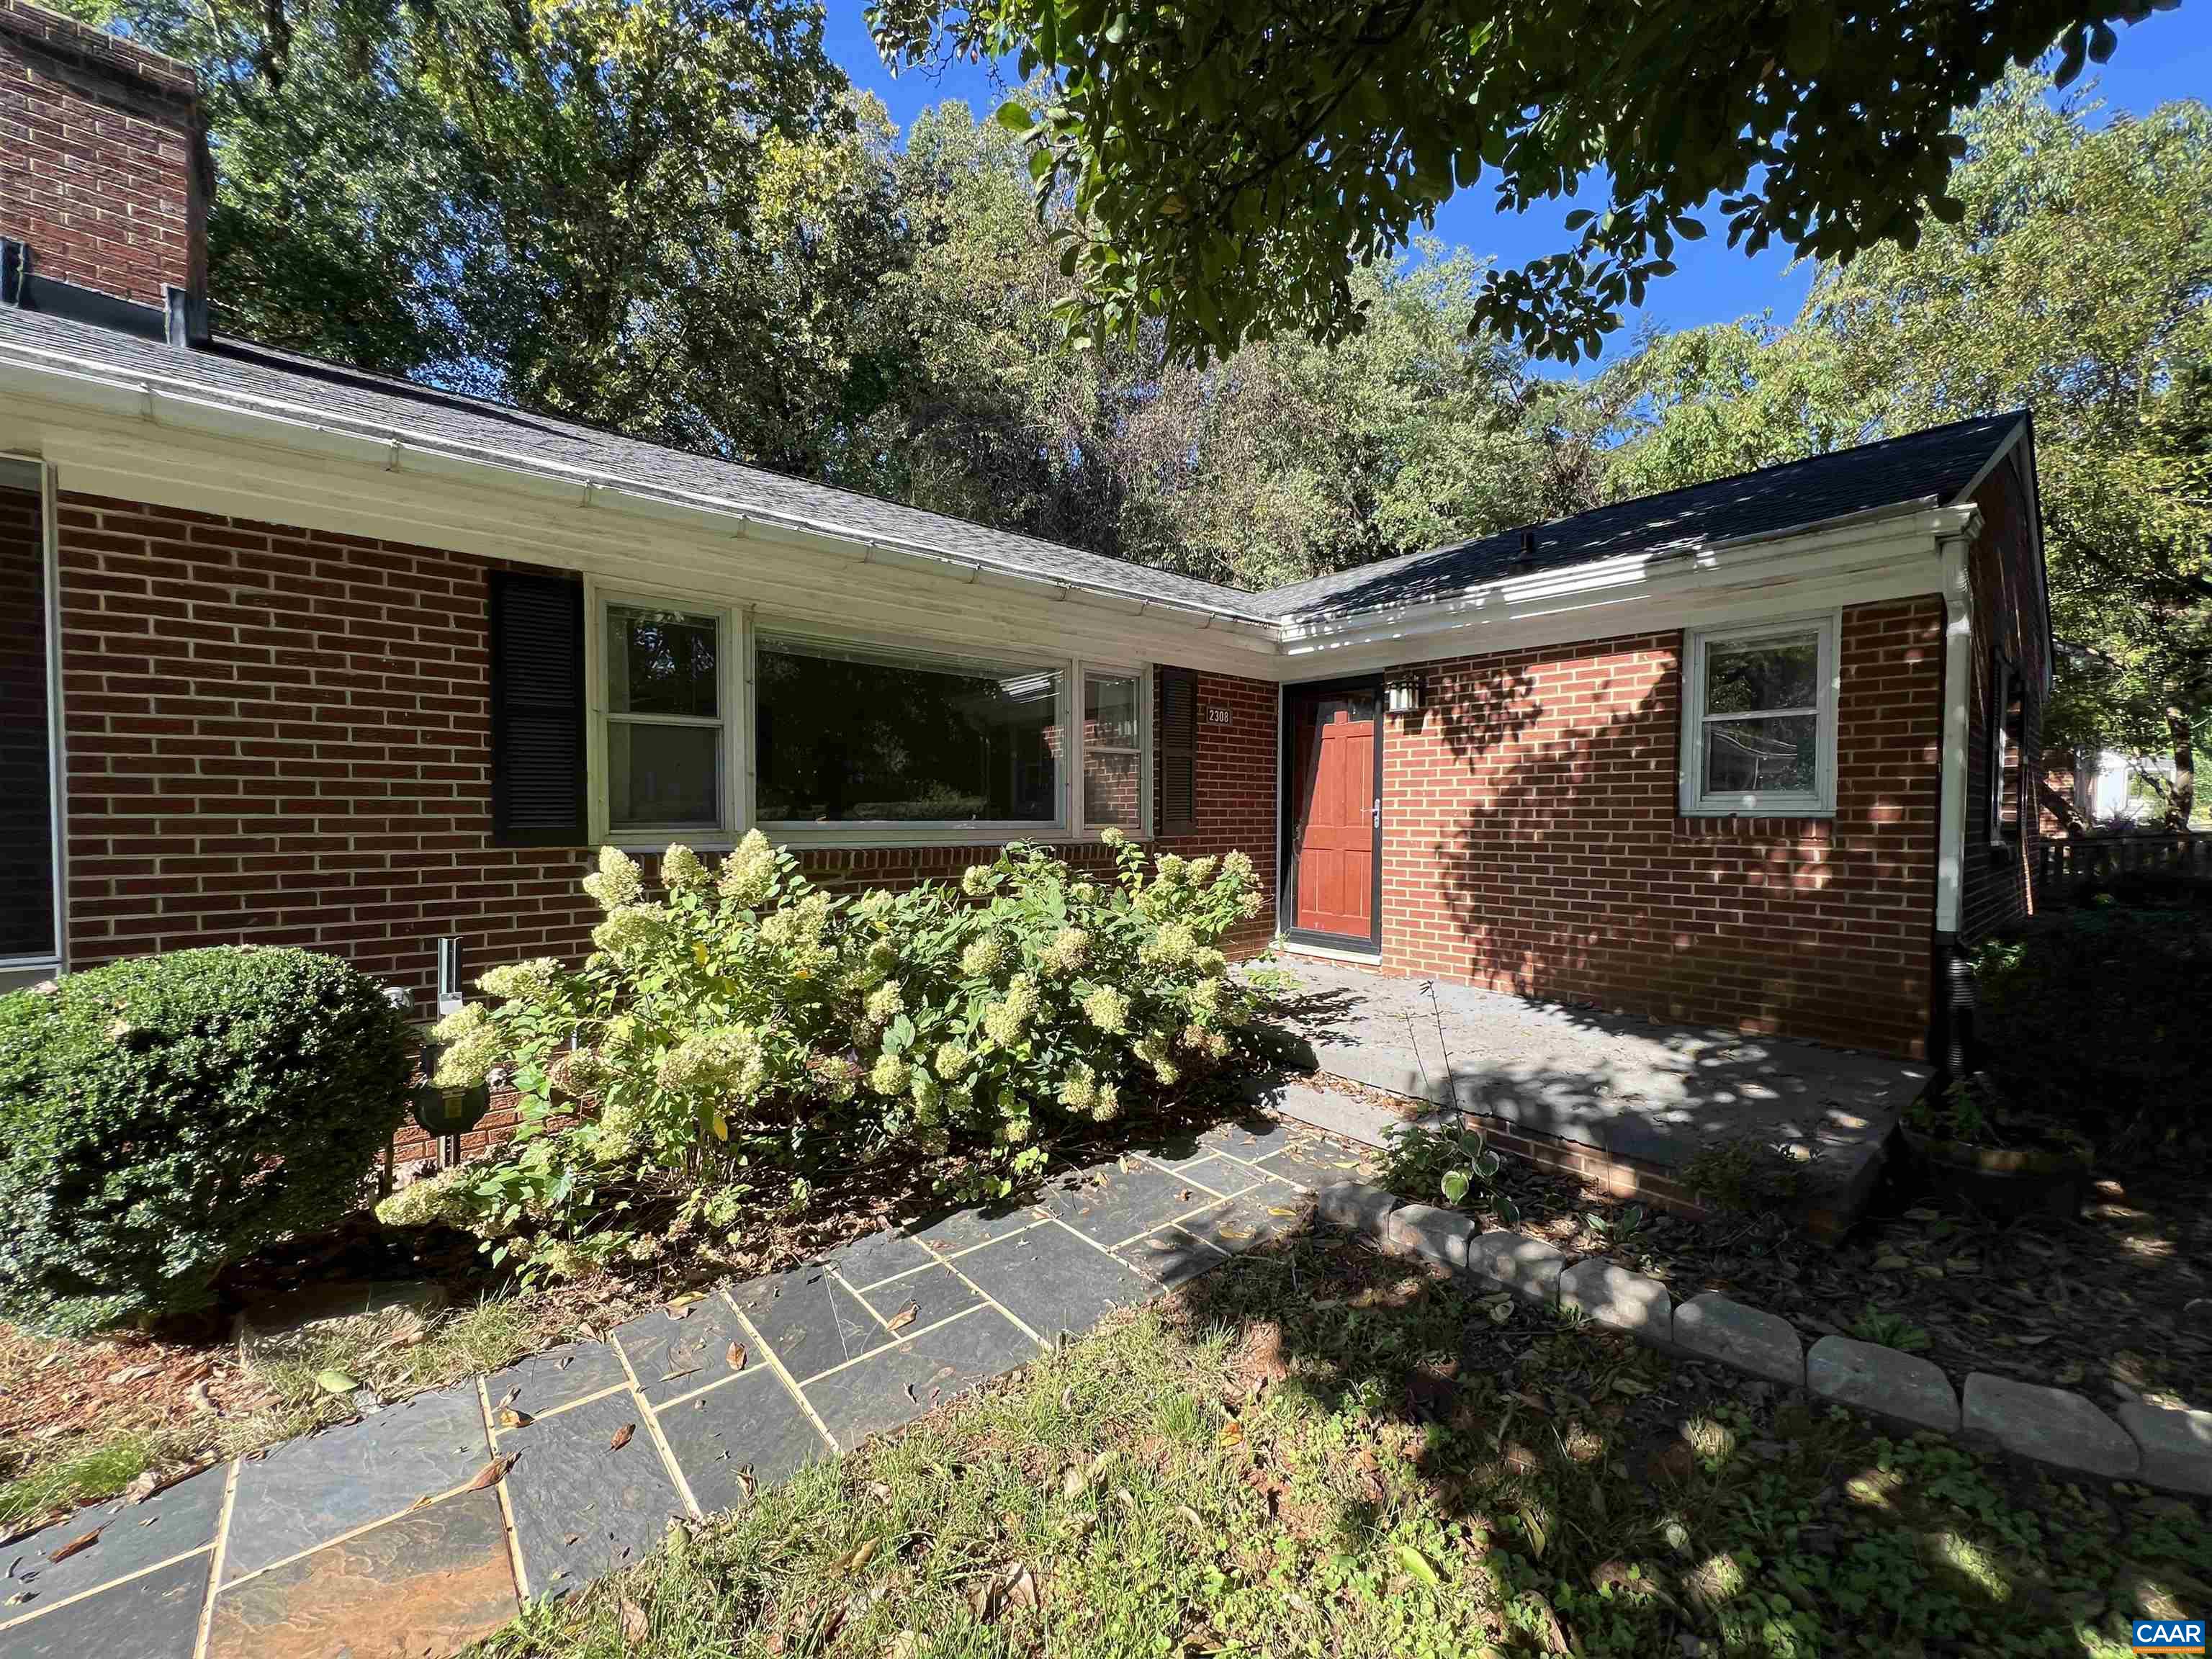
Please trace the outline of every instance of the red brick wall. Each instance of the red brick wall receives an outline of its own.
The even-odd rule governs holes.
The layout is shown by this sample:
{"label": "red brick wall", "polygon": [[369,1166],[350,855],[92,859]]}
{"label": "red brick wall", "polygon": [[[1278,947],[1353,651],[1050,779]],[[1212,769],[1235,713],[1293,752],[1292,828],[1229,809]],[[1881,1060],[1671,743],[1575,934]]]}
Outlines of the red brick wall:
{"label": "red brick wall", "polygon": [[[62,501],[59,532],[70,801],[70,949],[75,965],[194,945],[251,941],[331,950],[416,993],[427,1013],[438,936],[462,935],[471,971],[530,954],[580,955],[596,913],[576,884],[588,864],[584,849],[501,848],[490,841],[487,562],[431,550],[71,495]],[[1270,887],[1273,864],[1273,687],[1260,682],[1201,676],[1201,702],[1231,710],[1232,724],[1200,732],[1200,833],[1162,844],[1188,855],[1243,847]],[[915,848],[804,850],[802,867],[835,890],[950,879],[998,852],[996,843]],[[1103,869],[1111,860],[1098,846],[1058,848],[1073,862]],[[1241,948],[1263,945],[1273,928],[1272,911],[1239,933]]]}
{"label": "red brick wall", "polygon": [[[1969,556],[1973,649],[1968,751],[1964,876],[1960,936],[1970,942],[2031,913],[2033,872],[2042,829],[2033,782],[2042,775],[2040,721],[2046,641],[2036,586],[2036,546],[2017,450],[1975,491],[1983,524]],[[2024,726],[2017,776],[2007,788],[2027,787],[2015,830],[1992,846],[1990,824],[1990,701],[1993,647],[2008,658],[2021,677]]]}
{"label": "red brick wall", "polygon": [[0,0],[0,234],[29,244],[34,272],[151,306],[162,305],[164,283],[204,293],[206,177],[192,71],[182,65],[21,0]]}
{"label": "red brick wall", "polygon": [[[1237,951],[1248,952],[1265,947],[1275,931],[1276,837],[1279,688],[1273,683],[1200,672],[1196,676],[1194,833],[1158,840],[1158,849],[1192,857],[1242,849],[1252,860],[1267,903],[1260,916],[1236,932],[1231,943]],[[1162,799],[1157,712],[1164,702],[1155,684],[1155,803]]]}
{"label": "red brick wall", "polygon": [[331,950],[416,993],[427,1012],[436,937],[461,934],[476,969],[515,957],[582,949],[592,907],[576,885],[586,862],[579,850],[495,848],[490,842],[486,562],[433,550],[73,495],[61,501],[59,531],[69,787],[69,921],[73,965],[205,943],[254,941]]}
{"label": "red brick wall", "polygon": [[40,497],[37,491],[0,486],[0,957],[47,957],[53,951],[51,777],[49,748],[45,568]]}
{"label": "red brick wall", "polygon": [[1384,763],[1384,965],[1512,993],[1918,1056],[1926,1047],[1939,763],[1942,610],[1929,599],[1846,610],[1842,629],[1838,815],[1827,819],[1687,819],[1677,814],[1680,635],[1673,631],[1425,664],[1424,712],[1387,718]]}

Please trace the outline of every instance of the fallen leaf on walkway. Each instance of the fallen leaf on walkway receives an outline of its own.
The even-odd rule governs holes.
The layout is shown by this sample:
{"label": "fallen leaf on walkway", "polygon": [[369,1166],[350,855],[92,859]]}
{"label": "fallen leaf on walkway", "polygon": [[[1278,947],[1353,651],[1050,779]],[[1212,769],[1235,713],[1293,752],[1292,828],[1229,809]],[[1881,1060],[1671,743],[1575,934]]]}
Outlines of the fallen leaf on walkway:
{"label": "fallen leaf on walkway", "polygon": [[506,1471],[513,1466],[520,1454],[509,1454],[502,1457],[495,1457],[484,1467],[471,1482],[467,1490],[471,1491],[482,1490],[497,1484],[502,1480]]}
{"label": "fallen leaf on walkway", "polygon": [[50,1563],[59,1563],[90,1547],[99,1540],[102,1528],[96,1528],[70,1540],[53,1550],[47,1558]]}
{"label": "fallen leaf on walkway", "polygon": [[650,1627],[648,1617],[641,1606],[634,1601],[624,1598],[620,1604],[619,1617],[623,1640],[627,1645],[638,1645],[648,1638]]}
{"label": "fallen leaf on walkway", "polygon": [[912,1324],[918,1316],[918,1303],[909,1301],[886,1322],[888,1329],[895,1332]]}
{"label": "fallen leaf on walkway", "polygon": [[634,1422],[625,1424],[614,1433],[609,1443],[610,1449],[619,1450],[627,1446],[633,1437],[636,1426]]}
{"label": "fallen leaf on walkway", "polygon": [[1218,1443],[1224,1447],[1234,1447],[1243,1443],[1245,1434],[1244,1426],[1241,1420],[1232,1419],[1224,1425],[1218,1435]]}
{"label": "fallen leaf on walkway", "polygon": [[496,1414],[495,1420],[498,1426],[503,1429],[518,1429],[530,1425],[535,1419],[529,1414],[512,1407],[501,1408]]}
{"label": "fallen leaf on walkway", "polygon": [[162,1488],[159,1474],[155,1470],[149,1469],[143,1472],[129,1484],[125,1492],[125,1501],[133,1504],[142,1504]]}
{"label": "fallen leaf on walkway", "polygon": [[726,1357],[729,1368],[733,1371],[742,1371],[747,1364],[748,1355],[745,1346],[740,1343],[733,1341],[728,1346]]}

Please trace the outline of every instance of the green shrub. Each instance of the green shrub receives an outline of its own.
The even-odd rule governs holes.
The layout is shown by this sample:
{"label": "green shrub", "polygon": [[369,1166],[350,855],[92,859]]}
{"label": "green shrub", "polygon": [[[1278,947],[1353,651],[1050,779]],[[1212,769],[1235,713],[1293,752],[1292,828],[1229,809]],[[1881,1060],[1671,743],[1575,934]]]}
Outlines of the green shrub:
{"label": "green shrub", "polygon": [[2056,913],[1981,947],[1974,963],[1978,992],[1978,1048],[1987,1081],[2007,1106],[2043,1115],[2080,1132],[2102,1153],[2212,1138],[2212,919],[2202,911],[2140,909],[2113,906]]}
{"label": "green shrub", "polygon": [[[1097,879],[1021,843],[959,883],[845,897],[812,887],[789,857],[755,832],[714,872],[682,846],[662,859],[663,897],[648,901],[636,862],[610,848],[584,885],[605,911],[588,963],[573,972],[550,957],[495,969],[479,981],[492,1004],[473,1004],[441,1026],[440,1082],[472,1085],[496,1066],[511,1067],[526,1119],[515,1150],[485,1166],[395,1195],[380,1212],[397,1225],[441,1220],[466,1224],[538,1267],[564,1273],[653,1244],[635,1231],[639,1172],[680,1176],[688,1195],[680,1225],[722,1226],[731,1213],[716,1185],[741,1170],[805,1170],[828,1152],[850,1164],[902,1144],[933,1156],[959,1147],[991,1152],[999,1191],[1043,1163],[1036,1137],[1054,1123],[1110,1121],[1144,1094],[1171,1088],[1224,1060],[1252,998],[1230,977],[1219,940],[1261,905],[1249,860],[1162,856],[1148,872],[1143,852],[1115,836],[1116,872]],[[550,1126],[576,1098],[595,1109],[566,1128]]]}
{"label": "green shrub", "polygon": [[220,1269],[286,1236],[326,1228],[359,1203],[366,1176],[403,1115],[412,1056],[404,1021],[374,982],[341,961],[299,951],[222,947],[127,961],[64,977],[55,988],[0,999],[0,1313],[41,1328],[68,1332],[204,1307]]}

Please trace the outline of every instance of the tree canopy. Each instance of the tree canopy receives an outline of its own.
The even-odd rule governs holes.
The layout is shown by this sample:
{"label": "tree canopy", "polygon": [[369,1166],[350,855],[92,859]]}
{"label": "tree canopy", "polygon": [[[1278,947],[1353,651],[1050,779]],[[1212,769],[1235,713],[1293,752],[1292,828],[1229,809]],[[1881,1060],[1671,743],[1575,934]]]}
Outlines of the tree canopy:
{"label": "tree canopy", "polygon": [[877,0],[869,15],[881,48],[907,61],[1012,55],[1052,77],[1050,95],[1010,103],[1001,113],[1031,140],[1039,178],[1071,185],[1082,222],[1066,228],[1062,255],[1093,331],[1127,335],[1158,319],[1171,357],[1199,362],[1292,331],[1327,344],[1347,337],[1368,314],[1352,272],[1404,252],[1453,194],[1489,179],[1498,208],[1517,212],[1602,178],[1608,205],[1569,215],[1570,245],[1521,267],[1486,273],[1470,320],[1551,358],[1591,356],[1651,281],[1671,273],[1676,240],[1704,237],[1707,207],[1750,253],[1777,242],[1812,258],[1841,260],[1880,243],[1910,247],[1929,220],[1954,222],[1961,209],[1945,185],[1958,148],[1948,122],[2005,72],[2062,43],[2061,82],[2116,47],[2112,21],[2141,20],[2154,0],[1917,0],[1868,8],[1835,0],[1317,0],[1290,9],[1206,0],[1155,8],[1094,0]]}

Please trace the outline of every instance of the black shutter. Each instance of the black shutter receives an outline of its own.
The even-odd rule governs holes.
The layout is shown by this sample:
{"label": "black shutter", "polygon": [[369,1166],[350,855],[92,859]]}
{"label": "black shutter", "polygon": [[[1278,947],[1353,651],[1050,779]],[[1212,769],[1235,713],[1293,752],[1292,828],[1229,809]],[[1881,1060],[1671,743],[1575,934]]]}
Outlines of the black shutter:
{"label": "black shutter", "polygon": [[582,586],[573,580],[496,570],[489,574],[490,697],[494,840],[505,845],[581,846],[587,841]]}
{"label": "black shutter", "polygon": [[1195,748],[1198,714],[1196,675],[1191,671],[1170,668],[1159,671],[1160,780],[1159,829],[1163,836],[1187,836],[1195,832]]}

